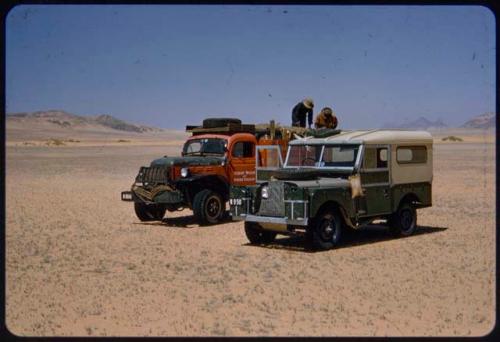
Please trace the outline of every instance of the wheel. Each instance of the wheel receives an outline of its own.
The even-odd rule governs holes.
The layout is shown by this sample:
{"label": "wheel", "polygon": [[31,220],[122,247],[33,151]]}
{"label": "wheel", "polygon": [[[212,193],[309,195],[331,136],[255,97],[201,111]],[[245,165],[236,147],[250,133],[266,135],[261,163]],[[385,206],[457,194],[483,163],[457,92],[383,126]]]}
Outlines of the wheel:
{"label": "wheel", "polygon": [[241,120],[236,118],[208,118],[204,120],[203,121],[203,128],[213,128],[224,127],[231,123],[234,124],[241,124]]}
{"label": "wheel", "polygon": [[328,210],[319,215],[319,216],[315,223],[314,227],[312,231],[312,244],[315,249],[323,250],[327,250],[337,246],[340,240],[342,231],[342,222],[340,217],[336,211]]}
{"label": "wheel", "polygon": [[199,192],[194,196],[193,203],[193,209],[194,215],[199,223],[204,224],[212,224],[220,222],[222,220],[225,210],[225,203],[221,195],[211,190],[206,189]]}
{"label": "wheel", "polygon": [[403,203],[393,215],[388,219],[389,228],[392,234],[396,236],[408,236],[414,233],[416,229],[417,225],[417,215],[416,210],[411,204],[407,203]]}
{"label": "wheel", "polygon": [[137,217],[142,221],[149,221],[162,220],[165,214],[166,207],[156,204],[147,204],[139,202],[134,202],[134,209]]}
{"label": "wheel", "polygon": [[253,222],[245,222],[245,233],[250,243],[254,244],[269,243],[273,242],[276,236],[276,233],[271,231],[263,230],[257,223]]}

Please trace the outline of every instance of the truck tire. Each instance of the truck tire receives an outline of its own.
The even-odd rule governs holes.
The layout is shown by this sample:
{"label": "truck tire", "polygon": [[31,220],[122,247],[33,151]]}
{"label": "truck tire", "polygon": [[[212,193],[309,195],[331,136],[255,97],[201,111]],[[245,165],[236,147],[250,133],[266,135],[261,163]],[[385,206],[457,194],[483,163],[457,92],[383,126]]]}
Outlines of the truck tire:
{"label": "truck tire", "polygon": [[257,223],[253,222],[245,222],[245,233],[247,237],[251,244],[256,244],[269,243],[273,242],[277,234],[274,232],[261,229]]}
{"label": "truck tire", "polygon": [[241,120],[236,118],[208,118],[203,120],[203,128],[211,128],[224,127],[231,123],[234,124],[241,124]]}
{"label": "truck tire", "polygon": [[388,223],[390,231],[393,235],[397,237],[402,236],[407,236],[411,235],[415,232],[417,225],[417,215],[416,210],[410,203],[406,202],[401,204],[397,211],[389,217]]}
{"label": "truck tire", "polygon": [[200,224],[214,224],[220,222],[224,216],[225,210],[225,204],[224,200],[221,195],[216,192],[206,189],[199,191],[194,197],[193,202],[193,212],[196,219]]}
{"label": "truck tire", "polygon": [[326,210],[318,216],[318,217],[315,221],[314,226],[312,232],[312,244],[314,249],[319,250],[327,250],[336,247],[339,243],[342,233],[342,222],[340,216],[336,211],[332,210]]}
{"label": "truck tire", "polygon": [[136,215],[139,219],[139,220],[144,222],[149,221],[162,220],[165,214],[166,208],[163,206],[156,204],[148,204],[137,202],[134,203],[134,208]]}

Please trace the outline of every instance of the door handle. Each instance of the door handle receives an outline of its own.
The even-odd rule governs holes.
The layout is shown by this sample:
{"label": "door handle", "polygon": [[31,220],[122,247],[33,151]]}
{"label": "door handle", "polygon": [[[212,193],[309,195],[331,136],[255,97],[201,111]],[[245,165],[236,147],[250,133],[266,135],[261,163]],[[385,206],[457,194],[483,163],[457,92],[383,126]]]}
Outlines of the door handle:
{"label": "door handle", "polygon": [[388,198],[389,196],[388,189],[384,189],[383,192],[384,197]]}

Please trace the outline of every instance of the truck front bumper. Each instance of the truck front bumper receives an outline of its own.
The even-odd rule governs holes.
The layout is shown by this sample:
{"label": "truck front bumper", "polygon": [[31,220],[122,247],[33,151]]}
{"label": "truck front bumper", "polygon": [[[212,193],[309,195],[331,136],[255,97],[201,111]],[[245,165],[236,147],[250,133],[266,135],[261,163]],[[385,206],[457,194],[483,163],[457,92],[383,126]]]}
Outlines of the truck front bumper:
{"label": "truck front bumper", "polygon": [[134,201],[134,195],[132,191],[124,191],[122,192],[121,193],[121,200],[124,201]]}
{"label": "truck front bumper", "polygon": [[156,203],[169,204],[180,204],[184,203],[184,196],[180,191],[172,189],[169,187],[162,188],[158,187],[152,191],[149,191],[139,186],[133,186],[131,191],[123,191],[121,194],[121,201],[136,202]]}

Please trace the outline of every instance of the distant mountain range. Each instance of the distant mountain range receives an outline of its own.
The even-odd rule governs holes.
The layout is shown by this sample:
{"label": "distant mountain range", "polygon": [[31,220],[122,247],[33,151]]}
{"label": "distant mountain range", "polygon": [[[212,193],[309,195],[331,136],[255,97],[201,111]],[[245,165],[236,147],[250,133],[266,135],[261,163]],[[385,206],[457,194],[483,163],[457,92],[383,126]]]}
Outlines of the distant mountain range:
{"label": "distant mountain range", "polygon": [[420,117],[415,120],[411,121],[406,121],[402,123],[387,123],[382,127],[384,128],[407,129],[413,129],[417,130],[422,129],[440,129],[449,127],[441,119],[435,120],[437,121],[432,121],[424,117]]}
{"label": "distant mountain range", "polygon": [[495,126],[496,115],[492,112],[488,112],[477,116],[469,120],[460,127],[467,128],[482,128],[480,129],[494,128]]}
{"label": "distant mountain range", "polygon": [[[449,127],[442,119],[438,119],[434,121],[428,119],[424,117],[420,117],[415,120],[411,121],[405,121],[402,123],[388,123],[384,124],[382,128],[408,129],[412,129],[417,130],[422,129],[426,130],[433,129],[444,129]],[[472,118],[459,127],[463,128],[467,128],[486,129],[495,127],[495,113],[483,113],[485,114],[478,115]]]}
{"label": "distant mountain range", "polygon": [[51,125],[55,128],[82,129],[87,128],[100,128],[120,131],[140,133],[157,132],[162,132],[163,129],[141,125],[132,124],[114,117],[106,114],[94,116],[83,116],[70,113],[60,110],[50,110],[46,111],[40,111],[29,113],[28,112],[7,114],[7,122],[28,123],[36,123],[46,125]]}

